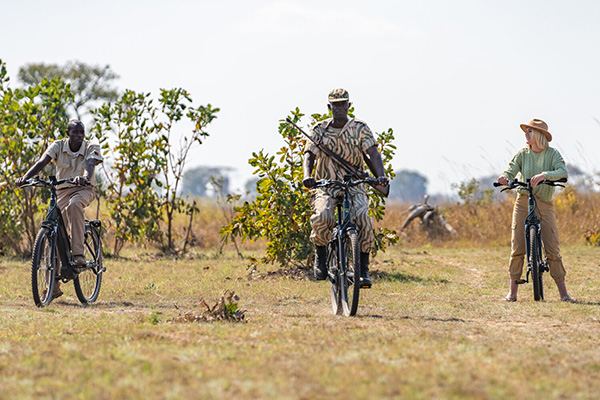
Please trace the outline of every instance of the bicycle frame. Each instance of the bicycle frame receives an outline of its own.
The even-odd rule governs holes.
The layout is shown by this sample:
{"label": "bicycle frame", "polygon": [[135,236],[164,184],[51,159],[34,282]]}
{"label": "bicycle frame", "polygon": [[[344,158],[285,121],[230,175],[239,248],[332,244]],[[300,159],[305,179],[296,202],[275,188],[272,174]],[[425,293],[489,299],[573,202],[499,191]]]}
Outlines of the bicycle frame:
{"label": "bicycle frame", "polygon": [[[75,278],[79,272],[88,266],[80,268],[76,268],[73,263],[73,257],[71,254],[71,240],[67,232],[62,213],[58,205],[56,187],[64,183],[74,183],[68,179],[57,181],[55,176],[49,176],[49,181],[45,181],[36,177],[37,181],[32,182],[31,185],[36,186],[41,185],[49,187],[51,194],[48,211],[45,219],[41,224],[42,227],[50,230],[51,240],[52,241],[51,254],[52,259],[57,260],[57,250],[60,261],[61,269],[56,271],[56,278],[66,282]],[[91,229],[97,230],[97,227],[90,221],[85,221],[89,225]],[[96,257],[95,251],[88,246],[88,250]],[[98,237],[100,233],[98,230]]]}
{"label": "bicycle frame", "polygon": [[542,252],[543,246],[541,238],[541,222],[537,216],[535,210],[537,207],[537,203],[535,197],[532,192],[532,189],[528,179],[527,183],[528,195],[528,214],[525,220],[526,253],[527,261],[527,266],[526,279],[522,282],[522,280],[517,280],[517,283],[527,283],[529,282],[529,277],[532,271],[532,266],[533,264],[531,250],[530,231],[530,227],[533,226],[536,228],[537,236],[537,242],[538,258],[541,263],[539,271],[541,276],[544,272],[548,270],[546,257],[544,259]]}
{"label": "bicycle frame", "polygon": [[[351,221],[349,187],[343,186],[344,192],[342,201],[336,201],[336,212],[337,222],[332,231],[332,238],[330,242],[331,247],[335,247],[342,271],[342,275],[346,275],[348,269],[346,264],[345,266],[345,261],[343,244],[350,230],[356,230],[356,226]],[[334,283],[336,275],[336,271],[329,271],[329,279]],[[329,262],[333,256],[332,252],[329,253]]]}
{"label": "bicycle frame", "polygon": [[76,266],[71,251],[71,241],[60,209],[58,205],[57,186],[66,183],[77,184],[72,180],[68,179],[57,181],[55,176],[50,176],[48,181],[36,177],[27,181],[24,186],[43,187],[49,187],[51,195],[46,216],[37,235],[32,256],[31,276],[33,300],[38,307],[48,306],[55,297],[54,285],[60,281],[64,283],[73,280],[76,295],[82,304],[88,304],[96,301],[100,291],[102,279],[102,274],[106,269],[102,265],[101,220],[85,220],[84,235],[84,263]]}
{"label": "bicycle frame", "polygon": [[351,176],[346,175],[344,181],[330,180],[320,180],[315,187],[325,187],[334,186],[343,189],[343,195],[341,203],[336,195],[336,224],[332,231],[332,237],[328,244],[328,257],[327,261],[328,271],[328,278],[331,284],[330,290],[334,315],[354,316],[357,312],[360,288],[369,288],[370,286],[361,286],[360,278],[361,274],[360,255],[357,227],[352,221],[352,199],[350,195],[350,189],[364,183],[378,182],[372,178],[368,178],[356,181],[351,181]]}
{"label": "bicycle frame", "polygon": [[52,239],[51,257],[56,260],[56,250],[60,258],[62,268],[56,274],[57,278],[64,279],[63,274],[68,274],[72,271],[73,258],[72,260],[70,240],[64,222],[61,211],[58,206],[57,201],[57,196],[55,186],[50,186],[51,194],[51,198],[49,204],[49,209],[46,218],[41,225],[50,230]]}
{"label": "bicycle frame", "polygon": [[[537,234],[537,239],[536,241],[538,252],[537,256],[540,262],[539,270],[540,278],[544,272],[549,271],[547,259],[543,257],[543,245],[541,237],[541,221],[537,216],[535,211],[537,207],[537,202],[533,193],[533,186],[532,188],[529,178],[526,182],[521,182],[517,180],[509,181],[508,186],[501,191],[511,190],[521,186],[528,191],[528,214],[525,220],[525,233],[526,245],[527,267],[526,279],[515,280],[515,283],[520,284],[529,283],[529,276],[532,272],[533,264],[534,264],[530,236],[531,227],[534,226]],[[543,181],[539,184],[546,184],[552,186],[556,186],[565,187],[556,182],[566,182],[567,178],[563,178],[556,181]],[[496,182],[495,181],[494,186],[500,186],[502,185]]]}

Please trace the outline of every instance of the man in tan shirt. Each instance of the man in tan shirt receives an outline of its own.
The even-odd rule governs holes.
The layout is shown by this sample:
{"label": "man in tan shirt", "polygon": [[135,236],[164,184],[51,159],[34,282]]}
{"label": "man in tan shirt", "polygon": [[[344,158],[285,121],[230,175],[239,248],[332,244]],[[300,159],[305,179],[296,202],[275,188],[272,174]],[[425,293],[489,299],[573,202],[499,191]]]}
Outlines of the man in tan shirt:
{"label": "man in tan shirt", "polygon": [[[85,265],[84,250],[84,235],[85,223],[84,210],[96,196],[91,186],[93,173],[96,165],[103,162],[99,145],[91,143],[85,139],[85,129],[83,123],[78,120],[72,120],[68,123],[66,132],[67,138],[53,142],[39,160],[24,176],[15,181],[17,185],[21,186],[29,179],[35,176],[47,165],[53,160],[56,165],[56,172],[57,180],[70,179],[74,181],[75,185],[65,184],[57,189],[58,206],[62,213],[67,228],[70,232],[71,238],[71,249],[74,265],[79,266]],[[53,298],[63,295],[57,282],[54,289]]]}

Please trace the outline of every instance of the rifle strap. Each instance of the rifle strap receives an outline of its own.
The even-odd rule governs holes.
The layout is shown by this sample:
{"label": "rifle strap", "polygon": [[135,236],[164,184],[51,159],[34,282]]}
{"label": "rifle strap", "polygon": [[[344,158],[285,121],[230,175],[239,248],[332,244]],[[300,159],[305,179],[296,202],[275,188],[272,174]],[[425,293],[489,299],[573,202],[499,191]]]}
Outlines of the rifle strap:
{"label": "rifle strap", "polygon": [[330,157],[335,161],[349,173],[353,175],[357,178],[360,178],[360,171],[349,162],[343,158],[333,151],[323,143],[316,143],[318,148],[320,148],[326,155]]}

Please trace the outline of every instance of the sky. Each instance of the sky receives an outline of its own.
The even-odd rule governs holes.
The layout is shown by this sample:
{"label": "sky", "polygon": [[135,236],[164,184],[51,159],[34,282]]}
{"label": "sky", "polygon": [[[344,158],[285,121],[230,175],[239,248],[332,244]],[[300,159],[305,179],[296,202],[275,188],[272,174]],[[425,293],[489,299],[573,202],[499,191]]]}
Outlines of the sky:
{"label": "sky", "polygon": [[[600,2],[595,0],[415,0],[409,1],[301,0],[190,0],[16,1],[0,0],[0,57],[7,65],[12,87],[18,87],[17,71],[25,63],[39,62],[63,64],[71,60],[110,66],[120,77],[115,83],[120,88],[158,95],[160,88],[185,88],[198,106],[209,103],[221,109],[216,120],[208,126],[209,138],[194,150],[188,166],[232,166],[232,189],[239,189],[253,174],[247,160],[260,149],[272,155],[284,144],[277,131],[278,123],[297,107],[307,115],[326,112],[328,91],[340,87],[347,89],[357,118],[366,122],[375,133],[393,128],[397,149],[392,164],[395,170],[409,169],[427,176],[429,193],[451,193],[451,185],[474,177],[499,175],[526,141],[519,125],[537,117],[547,122],[554,139],[550,144],[561,152],[566,162],[594,174],[600,170]],[[310,121],[306,116],[302,122],[305,127]]]}

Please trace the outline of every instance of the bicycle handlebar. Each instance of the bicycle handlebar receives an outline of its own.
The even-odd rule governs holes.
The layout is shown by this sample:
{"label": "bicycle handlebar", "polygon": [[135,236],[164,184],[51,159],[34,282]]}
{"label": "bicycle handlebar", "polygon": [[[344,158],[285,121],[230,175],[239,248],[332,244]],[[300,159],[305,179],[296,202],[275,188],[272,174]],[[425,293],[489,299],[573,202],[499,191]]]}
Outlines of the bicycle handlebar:
{"label": "bicycle handlebar", "polygon": [[330,186],[353,187],[357,186],[361,184],[378,184],[378,180],[370,177],[368,177],[363,179],[355,181],[349,181],[345,182],[336,180],[327,180],[325,179],[317,181],[317,184],[312,188],[326,187]]}
{"label": "bicycle handlebar", "polygon": [[20,187],[43,186],[58,186],[66,183],[75,185],[80,186],[88,186],[86,185],[77,185],[73,179],[68,179],[58,180],[52,179],[49,181],[47,181],[36,176],[36,177],[30,179],[26,181],[27,182]]}
{"label": "bicycle handlebar", "polygon": [[[495,187],[504,186],[508,186],[501,190],[510,190],[515,188],[518,186],[527,188],[530,185],[529,180],[527,182],[523,182],[516,180],[509,181],[507,185],[503,185],[498,182],[494,182],[493,185]],[[566,183],[568,178],[562,178],[554,181],[545,180],[539,183],[544,184],[551,186],[554,186],[565,187],[559,183]]]}

